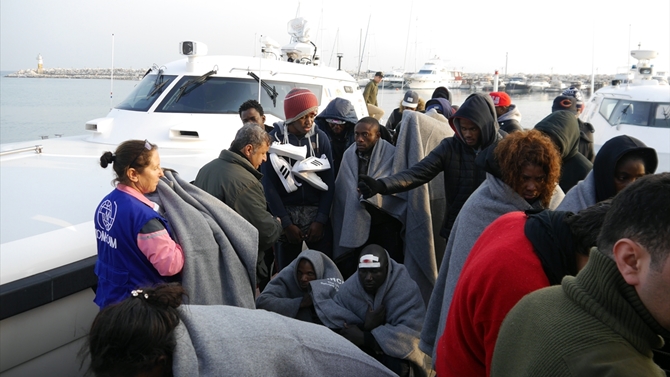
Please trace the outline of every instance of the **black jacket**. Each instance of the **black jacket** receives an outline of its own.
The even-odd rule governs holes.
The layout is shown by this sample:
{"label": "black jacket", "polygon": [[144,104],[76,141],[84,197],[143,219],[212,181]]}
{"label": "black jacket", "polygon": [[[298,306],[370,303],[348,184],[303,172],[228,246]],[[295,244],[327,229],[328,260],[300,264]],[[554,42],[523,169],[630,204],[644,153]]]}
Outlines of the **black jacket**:
{"label": "black jacket", "polygon": [[560,110],[552,113],[535,125],[535,129],[540,130],[551,138],[557,146],[562,159],[561,177],[559,183],[562,190],[567,192],[581,180],[583,180],[592,168],[592,163],[579,152],[578,148],[580,140],[580,132],[578,122],[574,113],[566,110]]}
{"label": "black jacket", "polygon": [[[333,171],[336,177],[345,150],[354,143],[354,125],[358,122],[358,118],[354,108],[350,101],[339,97],[333,99],[321,113],[317,115],[314,122],[320,130],[326,134],[331,144],[333,163]],[[328,119],[334,119],[346,122],[344,126],[344,131],[338,135],[334,133],[326,121]]]}
{"label": "black jacket", "polygon": [[[403,171],[379,180],[386,185],[385,194],[407,191],[430,181],[442,171],[444,176],[447,206],[440,235],[448,239],[453,224],[464,203],[486,178],[486,172],[475,164],[476,155],[482,150],[493,146],[504,136],[499,130],[493,103],[490,96],[476,93],[469,96],[450,121],[456,132],[454,136],[443,139],[441,143],[417,164]],[[460,119],[469,119],[480,127],[482,144],[477,151],[466,144],[462,138],[460,128]]]}
{"label": "black jacket", "polygon": [[580,132],[580,137],[578,149],[580,153],[586,157],[589,161],[593,163],[595,159],[594,144],[594,138],[593,134],[595,130],[592,124],[578,119],[578,121]]}

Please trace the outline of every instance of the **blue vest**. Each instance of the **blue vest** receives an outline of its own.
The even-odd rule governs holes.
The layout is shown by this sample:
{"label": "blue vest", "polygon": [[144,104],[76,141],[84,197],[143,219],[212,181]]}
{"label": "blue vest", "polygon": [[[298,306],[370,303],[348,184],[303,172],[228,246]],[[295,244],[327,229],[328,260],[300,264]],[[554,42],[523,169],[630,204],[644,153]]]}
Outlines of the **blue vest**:
{"label": "blue vest", "polygon": [[137,237],[144,225],[152,219],[159,219],[170,233],[168,222],[150,207],[130,195],[119,190],[115,189],[101,201],[95,212],[95,230],[97,241],[98,258],[95,268],[95,272],[98,277],[98,284],[94,301],[100,308],[121,301],[130,295],[131,290],[146,286],[152,286],[158,283],[175,280],[168,277],[161,276],[137,245]]}

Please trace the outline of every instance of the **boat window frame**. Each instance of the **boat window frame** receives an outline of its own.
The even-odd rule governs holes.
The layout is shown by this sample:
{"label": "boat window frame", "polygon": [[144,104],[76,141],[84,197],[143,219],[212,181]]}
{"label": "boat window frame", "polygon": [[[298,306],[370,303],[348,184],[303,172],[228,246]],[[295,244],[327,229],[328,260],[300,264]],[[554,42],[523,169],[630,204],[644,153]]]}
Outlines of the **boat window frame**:
{"label": "boat window frame", "polygon": [[654,104],[653,102],[637,101],[630,99],[617,99],[617,103],[613,109],[608,122],[611,126],[617,126],[620,124],[635,126],[650,127],[650,122],[651,110]]}
{"label": "boat window frame", "polygon": [[[258,100],[258,82],[251,78],[211,76],[207,81],[194,88],[191,93],[182,96],[179,101],[189,100],[190,95],[192,102],[181,102],[182,108],[176,112],[179,107],[171,99],[179,93],[179,89],[188,81],[198,76],[184,75],[179,80],[164,97],[154,111],[158,113],[197,114],[239,114],[239,107],[248,100]],[[261,88],[261,104],[265,114],[270,114],[284,120],[283,100],[291,89],[298,87],[306,88],[314,93],[320,104],[324,85],[300,83],[276,80],[262,80],[269,85],[276,88],[278,94],[275,106],[266,91]],[[204,98],[207,90],[211,90],[213,85],[225,85],[232,84],[231,86],[248,86],[248,94],[242,94],[242,98],[236,97],[245,87],[240,87],[233,91],[233,95],[216,105],[211,101],[205,102]],[[217,105],[221,110],[215,110]]]}
{"label": "boat window frame", "polygon": [[[160,88],[153,93],[156,84],[157,74],[149,74],[140,81],[126,98],[114,107],[115,108],[121,110],[144,112],[148,111],[153,105],[157,99],[161,96],[165,89],[169,87],[178,75],[170,75],[162,74]],[[139,103],[143,104],[140,106],[136,105]],[[129,103],[134,100],[132,104]]]}

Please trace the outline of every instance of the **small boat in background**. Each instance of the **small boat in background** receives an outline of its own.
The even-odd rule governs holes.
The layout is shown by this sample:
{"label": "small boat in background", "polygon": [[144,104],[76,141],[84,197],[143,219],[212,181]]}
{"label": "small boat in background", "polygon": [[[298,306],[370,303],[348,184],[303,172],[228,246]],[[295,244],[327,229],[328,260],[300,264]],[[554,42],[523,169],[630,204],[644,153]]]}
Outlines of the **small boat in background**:
{"label": "small boat in background", "polygon": [[434,89],[438,87],[455,88],[460,87],[462,80],[462,72],[448,69],[442,60],[438,57],[434,57],[434,58],[426,62],[417,73],[413,74],[410,78],[409,89]]}
{"label": "small boat in background", "polygon": [[515,77],[511,77],[505,86],[505,92],[512,94],[518,94],[529,93],[531,90],[531,85],[527,82],[527,78],[523,76],[517,76]]}

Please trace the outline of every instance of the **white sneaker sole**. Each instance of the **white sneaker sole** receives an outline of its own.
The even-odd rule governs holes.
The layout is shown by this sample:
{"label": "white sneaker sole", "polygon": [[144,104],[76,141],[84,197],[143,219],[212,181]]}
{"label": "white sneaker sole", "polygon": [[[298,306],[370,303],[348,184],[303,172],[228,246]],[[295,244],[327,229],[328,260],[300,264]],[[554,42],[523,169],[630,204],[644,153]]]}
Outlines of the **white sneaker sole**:
{"label": "white sneaker sole", "polygon": [[292,171],[295,173],[300,172],[304,172],[308,171],[315,172],[324,171],[331,168],[329,161],[324,154],[321,158],[309,157],[300,161],[296,162],[293,166]]}
{"label": "white sneaker sole", "polygon": [[273,167],[284,187],[287,193],[295,192],[298,188],[293,177],[290,164],[285,160],[281,158],[274,153],[269,153],[270,161]]}
{"label": "white sneaker sole", "polygon": [[298,172],[294,174],[312,186],[322,191],[328,191],[328,186],[323,181],[316,173],[312,172]]}
{"label": "white sneaker sole", "polygon": [[289,144],[282,144],[276,141],[271,144],[269,149],[269,153],[274,153],[280,156],[284,156],[296,160],[302,160],[306,157],[307,151],[307,146],[305,145],[300,147]]}

